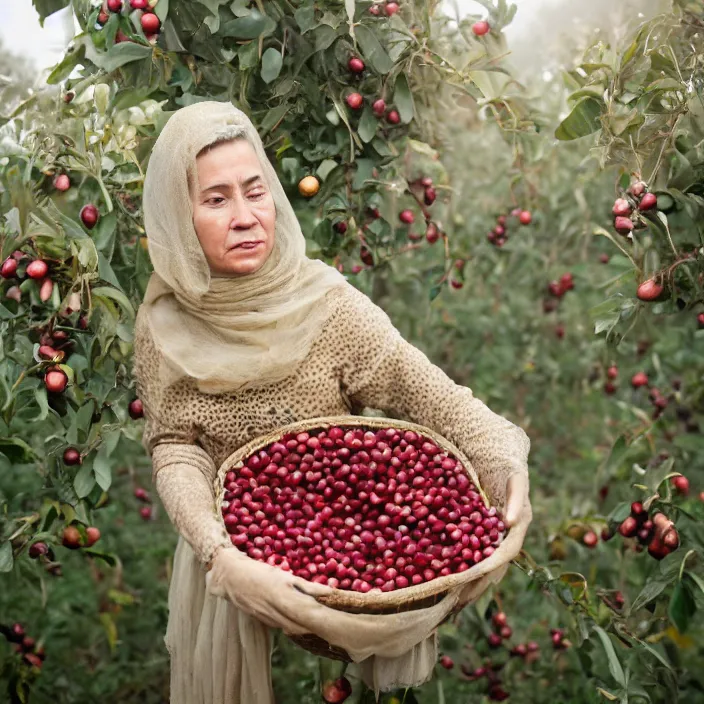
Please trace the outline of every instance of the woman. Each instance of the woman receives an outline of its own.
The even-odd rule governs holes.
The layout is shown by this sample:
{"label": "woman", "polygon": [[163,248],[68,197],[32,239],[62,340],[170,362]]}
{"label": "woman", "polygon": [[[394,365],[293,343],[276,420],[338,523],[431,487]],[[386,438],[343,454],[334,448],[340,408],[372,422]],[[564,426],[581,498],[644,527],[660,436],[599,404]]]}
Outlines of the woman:
{"label": "woman", "polygon": [[[154,271],[136,318],[134,374],[145,415],[144,445],[151,457],[157,493],[180,536],[169,593],[169,619],[165,641],[171,656],[171,704],[272,704],[269,627],[281,628],[288,634],[315,633],[332,643],[345,641],[359,617],[330,610],[314,599],[331,590],[247,557],[232,546],[214,503],[216,470],[233,451],[255,437],[302,418],[350,414],[367,405],[435,429],[460,447],[472,462],[484,487],[503,511],[518,551],[531,518],[527,475],[528,438],[521,429],[489,410],[468,388],[457,385],[398,333],[386,314],[331,267],[305,256],[305,241],[298,222],[255,129],[245,114],[226,103],[203,102],[175,111],[159,136],[150,159],[144,187],[145,224]],[[354,660],[381,653],[392,663],[408,649],[408,631],[391,616],[384,627],[366,623]],[[418,619],[427,618],[429,635],[448,610],[441,605],[418,613]],[[403,662],[416,673],[398,675],[398,680],[428,676],[429,664],[418,665],[410,654]],[[370,680],[378,687],[379,678],[367,669]]]}

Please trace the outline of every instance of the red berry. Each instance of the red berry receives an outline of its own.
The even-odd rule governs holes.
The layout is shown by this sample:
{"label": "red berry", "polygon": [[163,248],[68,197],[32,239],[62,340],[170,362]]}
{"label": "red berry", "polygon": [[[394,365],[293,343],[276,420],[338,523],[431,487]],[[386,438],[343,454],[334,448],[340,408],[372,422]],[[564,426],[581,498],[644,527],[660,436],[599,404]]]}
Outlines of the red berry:
{"label": "red berry", "polygon": [[77,449],[72,447],[68,447],[70,448],[66,448],[63,454],[63,461],[65,465],[70,466],[78,465],[82,463],[81,455]]}
{"label": "red berry", "polygon": [[663,535],[662,541],[664,546],[671,550],[675,550],[679,545],[679,536],[677,531],[674,526]]}
{"label": "red berry", "polygon": [[450,656],[445,655],[440,658],[440,663],[443,668],[450,670],[454,668],[454,662]]}
{"label": "red berry", "polygon": [[53,184],[55,189],[59,191],[63,192],[67,191],[70,187],[70,180],[67,174],[60,174],[55,177]]}
{"label": "red berry", "polygon": [[510,697],[509,693],[505,691],[501,685],[496,684],[491,686],[489,690],[489,699],[493,701],[504,701]]}
{"label": "red berry", "polygon": [[33,261],[28,265],[26,269],[26,273],[30,278],[37,279],[42,279],[47,276],[48,270],[48,265],[42,259],[38,259]]}
{"label": "red berry", "polygon": [[490,26],[488,22],[482,20],[477,22],[473,24],[472,29],[473,33],[477,36],[482,36],[486,34],[490,31]]}
{"label": "red berry", "polygon": [[324,684],[322,694],[324,702],[327,704],[339,704],[345,701],[350,695],[352,691],[351,685],[347,679],[343,677],[335,681],[330,681]]}
{"label": "red berry", "polygon": [[78,215],[87,229],[93,229],[99,218],[99,212],[96,206],[92,204],[85,204]]}
{"label": "red berry", "polygon": [[130,0],[130,5],[132,9],[137,10],[143,10],[147,9],[148,5],[147,0]]}
{"label": "red berry", "polygon": [[146,521],[151,520],[152,516],[152,510],[151,506],[145,506],[141,508],[140,509],[140,514],[142,518],[142,519]]}
{"label": "red berry", "polygon": [[638,527],[637,520],[633,516],[629,516],[619,525],[619,531],[623,537],[632,537],[637,533]]}
{"label": "red berry", "polygon": [[86,527],[87,546],[90,547],[98,541],[101,536],[100,530],[96,527],[91,526],[87,528]]}
{"label": "red berry", "polygon": [[612,210],[613,216],[621,216],[626,217],[630,216],[632,212],[632,208],[628,200],[621,198],[615,201]]}
{"label": "red berry", "polygon": [[103,25],[109,20],[109,16],[106,12],[101,11],[98,16],[97,20],[98,24]]}
{"label": "red berry", "polygon": [[151,501],[147,491],[141,487],[137,487],[134,491],[134,495],[137,499],[146,503],[150,503]]}
{"label": "red berry", "polygon": [[68,104],[72,102],[76,94],[72,91],[68,91],[64,96],[64,102]]}
{"label": "red berry", "polygon": [[699,313],[697,317],[698,327],[700,328],[704,328],[704,311],[703,313]]}
{"label": "red berry", "polygon": [[500,635],[495,633],[491,633],[488,637],[488,643],[490,647],[495,648],[499,648],[502,642],[502,639]]}
{"label": "red berry", "polygon": [[641,200],[638,206],[639,210],[644,211],[650,210],[657,207],[657,198],[655,194],[651,193],[647,193],[643,195]]}
{"label": "red berry", "polygon": [[631,514],[634,518],[639,519],[645,520],[647,517],[647,512],[644,508],[642,502],[633,502],[631,505]]}
{"label": "red berry", "polygon": [[360,258],[363,263],[368,266],[374,266],[374,260],[372,252],[366,247],[362,246],[360,249]]}
{"label": "red berry", "polygon": [[631,384],[633,388],[637,388],[649,385],[649,378],[645,372],[638,372],[634,374],[631,380]]}
{"label": "red berry", "polygon": [[612,394],[616,393],[617,389],[616,385],[611,381],[607,381],[604,385],[604,392],[609,395],[614,395]]}
{"label": "red berry", "polygon": [[674,477],[671,478],[671,483],[678,493],[684,496],[688,496],[690,488],[690,484],[688,478],[682,475]]}
{"label": "red berry", "polygon": [[348,228],[348,225],[346,221],[338,221],[333,225],[333,229],[338,233],[341,234],[345,234]]}
{"label": "red berry", "polygon": [[603,264],[607,264],[609,262],[610,258],[608,254],[602,253],[599,257],[599,261]]}
{"label": "red berry", "polygon": [[587,548],[593,548],[597,545],[598,541],[598,537],[594,531],[588,531],[583,537],[583,543]]}
{"label": "red berry", "polygon": [[628,192],[632,195],[637,198],[641,196],[645,192],[646,186],[645,182],[639,181],[635,182],[629,187]]}
{"label": "red berry", "polygon": [[614,227],[616,231],[620,234],[624,235],[628,235],[633,229],[634,225],[630,218],[631,217],[620,216],[616,216],[614,220]]}
{"label": "red berry", "polygon": [[519,214],[519,220],[522,225],[529,225],[532,221],[532,215],[530,211],[524,210]]}
{"label": "red berry", "polygon": [[608,526],[606,526],[602,529],[601,534],[601,538],[603,542],[607,542],[609,540],[613,537],[613,533],[609,530]]}
{"label": "red berry", "polygon": [[654,559],[660,560],[667,556],[670,552],[669,548],[663,544],[661,540],[655,535],[648,545],[648,552]]}
{"label": "red berry", "polygon": [[452,279],[451,281],[450,279],[450,284],[454,289],[458,290],[462,288],[463,288],[463,282]]}
{"label": "red berry", "polygon": [[0,270],[0,274],[5,278],[12,278],[16,273],[18,267],[17,260],[9,256],[3,263]]}
{"label": "red berry", "polygon": [[122,11],[122,0],[107,0],[107,6],[110,11],[116,13]]}
{"label": "red berry", "polygon": [[62,537],[62,544],[69,549],[77,549],[81,547],[81,535],[78,529],[74,526],[70,525],[64,529]]}
{"label": "red berry", "polygon": [[387,2],[384,9],[387,16],[390,17],[397,13],[400,9],[398,4],[394,2]]}
{"label": "red berry", "polygon": [[32,544],[29,549],[29,554],[30,558],[35,559],[48,553],[49,549],[46,543],[40,541]]}
{"label": "red berry", "polygon": [[372,105],[372,109],[375,115],[379,117],[383,116],[386,109],[386,102],[382,99],[377,99]]}
{"label": "red berry", "polygon": [[135,399],[130,402],[128,407],[128,411],[131,418],[136,419],[143,417],[143,402],[139,399]]}
{"label": "red berry", "polygon": [[349,107],[356,110],[362,106],[363,102],[363,98],[361,94],[354,92],[346,96],[346,101]]}
{"label": "red berry", "polygon": [[653,279],[649,279],[639,285],[636,295],[641,301],[654,301],[663,293],[664,287]]}
{"label": "red berry", "polygon": [[506,625],[501,628],[499,633],[502,639],[508,639],[510,638],[512,634],[512,630],[510,626]]}
{"label": "red berry", "polygon": [[613,365],[607,369],[607,375],[609,379],[616,379],[618,375],[618,370],[617,366]]}
{"label": "red berry", "polygon": [[66,387],[68,381],[68,377],[63,371],[57,370],[47,372],[44,378],[45,385],[48,391],[55,393],[62,393]]}
{"label": "red berry", "polygon": [[159,31],[160,27],[160,21],[156,14],[152,13],[144,13],[141,18],[141,25],[143,30],[147,35],[155,33]]}
{"label": "red berry", "polygon": [[499,628],[503,627],[507,625],[507,615],[503,612],[497,612],[492,616],[492,620],[495,626]]}
{"label": "red berry", "polygon": [[425,235],[426,239],[429,244],[433,244],[438,241],[440,235],[439,231],[437,227],[434,222],[429,222],[427,226]]}
{"label": "red berry", "polygon": [[379,16],[380,12],[380,6],[378,5],[372,5],[369,9],[370,13],[375,16]]}
{"label": "red berry", "polygon": [[389,123],[394,124],[399,124],[400,120],[400,115],[397,110],[392,110],[387,114],[386,118]]}
{"label": "red berry", "polygon": [[565,334],[565,329],[564,325],[560,323],[555,328],[555,334],[558,339],[563,339]]}
{"label": "red berry", "polygon": [[354,73],[358,74],[363,72],[365,68],[365,64],[359,57],[354,57],[349,60],[348,65],[349,70]]}
{"label": "red berry", "polygon": [[424,201],[425,205],[430,206],[435,202],[436,198],[436,193],[435,189],[431,187],[426,187],[424,194]]}
{"label": "red berry", "polygon": [[402,223],[410,225],[415,221],[415,216],[412,210],[406,209],[399,213],[399,219]]}

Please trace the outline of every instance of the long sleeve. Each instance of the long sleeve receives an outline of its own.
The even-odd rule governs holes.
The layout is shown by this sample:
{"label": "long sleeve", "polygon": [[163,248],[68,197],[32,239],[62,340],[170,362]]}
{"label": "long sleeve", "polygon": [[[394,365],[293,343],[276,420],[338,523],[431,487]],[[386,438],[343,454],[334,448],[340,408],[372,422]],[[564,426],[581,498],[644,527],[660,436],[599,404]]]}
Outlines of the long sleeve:
{"label": "long sleeve", "polygon": [[478,474],[482,486],[501,510],[504,506],[507,479],[513,472],[528,473],[527,462],[531,441],[521,428],[491,410],[480,400],[475,398],[470,388],[456,384],[421,351],[405,340],[394,326],[385,312],[360,292],[355,292],[343,317],[352,328],[346,331],[345,339],[352,340],[341,375],[342,387],[355,403],[378,409],[433,429],[451,441],[465,453]]}
{"label": "long sleeve", "polygon": [[[215,504],[214,481],[217,469],[211,457],[197,443],[197,430],[179,416],[179,395],[158,387],[159,356],[143,320],[138,313],[135,329],[133,375],[135,379],[137,394],[143,404],[145,425],[142,443],[152,460],[152,481],[172,524],[191,546],[202,564],[208,563],[219,545],[231,547],[230,539],[217,513]],[[187,401],[181,397],[180,404]]]}

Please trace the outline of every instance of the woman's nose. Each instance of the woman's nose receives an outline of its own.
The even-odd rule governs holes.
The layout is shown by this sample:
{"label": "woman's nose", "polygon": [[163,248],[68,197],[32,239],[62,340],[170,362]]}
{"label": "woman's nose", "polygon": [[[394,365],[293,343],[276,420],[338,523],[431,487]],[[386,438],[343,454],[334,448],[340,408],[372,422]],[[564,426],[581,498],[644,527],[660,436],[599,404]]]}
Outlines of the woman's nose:
{"label": "woman's nose", "polygon": [[230,227],[233,229],[245,229],[253,226],[257,221],[248,204],[243,198],[234,198],[232,202],[232,207]]}

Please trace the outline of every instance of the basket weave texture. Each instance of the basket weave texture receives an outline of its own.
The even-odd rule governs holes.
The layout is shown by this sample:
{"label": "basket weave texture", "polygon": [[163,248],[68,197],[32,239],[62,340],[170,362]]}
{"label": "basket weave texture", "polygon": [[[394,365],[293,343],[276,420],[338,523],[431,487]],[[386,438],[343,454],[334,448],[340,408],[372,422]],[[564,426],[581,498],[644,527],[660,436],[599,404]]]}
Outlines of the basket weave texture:
{"label": "basket weave texture", "polygon": [[[487,587],[492,582],[485,577],[506,565],[507,561],[503,541],[490,557],[463,572],[442,577],[417,585],[413,585],[388,592],[374,590],[364,593],[334,588],[331,595],[317,598],[319,602],[328,607],[349,613],[384,614],[413,611],[434,605],[452,590],[461,587],[476,599],[476,588]],[[215,479],[215,494],[218,515],[222,517],[220,509],[225,493],[224,480],[228,471],[237,471],[253,453],[279,440],[286,434],[315,431],[337,427],[349,429],[361,429],[375,431],[388,428],[413,431],[431,440],[442,450],[460,462],[482,497],[487,507],[491,506],[491,498],[484,492],[474,469],[464,453],[451,442],[431,429],[412,423],[389,418],[346,415],[341,416],[312,418],[283,426],[271,432],[256,438],[238,449],[225,459],[219,469]],[[311,652],[333,659],[351,661],[344,649],[332,646],[314,634],[291,637],[295,642]],[[458,603],[453,613],[459,611],[468,601]]]}

